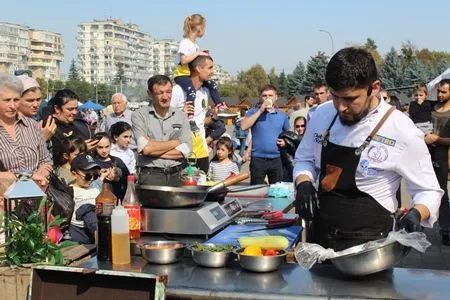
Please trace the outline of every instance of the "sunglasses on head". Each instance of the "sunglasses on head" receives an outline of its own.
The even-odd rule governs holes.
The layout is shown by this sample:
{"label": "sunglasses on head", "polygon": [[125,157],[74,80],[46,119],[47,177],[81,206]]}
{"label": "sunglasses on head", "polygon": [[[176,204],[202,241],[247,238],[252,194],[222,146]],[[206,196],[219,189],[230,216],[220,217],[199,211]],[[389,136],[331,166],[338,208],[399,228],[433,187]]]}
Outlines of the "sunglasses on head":
{"label": "sunglasses on head", "polygon": [[88,181],[95,180],[99,178],[99,173],[97,172],[89,172],[85,174],[84,175],[80,173],[76,173],[80,176],[86,181]]}
{"label": "sunglasses on head", "polygon": [[296,128],[304,128],[305,127],[304,123],[303,125],[295,125]]}

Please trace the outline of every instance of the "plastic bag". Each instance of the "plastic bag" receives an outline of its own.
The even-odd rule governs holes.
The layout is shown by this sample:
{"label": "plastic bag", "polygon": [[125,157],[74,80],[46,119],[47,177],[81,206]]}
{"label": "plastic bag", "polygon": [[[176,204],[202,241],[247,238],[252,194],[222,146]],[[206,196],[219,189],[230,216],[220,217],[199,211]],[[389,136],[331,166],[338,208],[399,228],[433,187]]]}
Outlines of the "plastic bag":
{"label": "plastic bag", "polygon": [[290,197],[293,195],[294,191],[294,187],[292,183],[286,182],[281,182],[274,184],[270,185],[269,189],[268,190],[268,197],[279,198]]}
{"label": "plastic bag", "polygon": [[72,216],[74,209],[75,204],[74,202],[73,189],[59,179],[56,174],[52,172],[49,177],[49,183],[47,193],[50,199],[51,204],[53,204],[52,213],[54,215],[59,215],[66,220],[61,226],[63,231],[69,227]]}
{"label": "plastic bag", "polygon": [[300,266],[306,269],[310,269],[314,264],[323,262],[323,261],[345,255],[352,254],[371,249],[378,248],[396,241],[405,246],[411,247],[420,252],[424,253],[431,244],[427,239],[425,233],[419,232],[408,233],[404,230],[390,232],[387,238],[378,240],[372,241],[337,252],[330,248],[326,249],[318,244],[306,243],[299,242],[294,252],[296,259]]}

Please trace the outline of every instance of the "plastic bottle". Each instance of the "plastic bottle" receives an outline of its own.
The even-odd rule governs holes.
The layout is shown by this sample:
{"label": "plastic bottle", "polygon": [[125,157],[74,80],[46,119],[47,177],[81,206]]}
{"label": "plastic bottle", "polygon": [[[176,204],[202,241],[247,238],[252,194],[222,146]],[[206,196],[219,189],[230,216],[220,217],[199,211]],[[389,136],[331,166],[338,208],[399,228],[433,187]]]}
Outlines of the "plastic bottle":
{"label": "plastic bottle", "polygon": [[136,193],[135,184],[135,175],[128,175],[127,180],[127,189],[122,203],[125,209],[127,210],[129,218],[129,229],[130,239],[136,239],[136,240],[140,239],[140,223],[141,219],[140,214],[141,204],[138,197]]}
{"label": "plastic bottle", "polygon": [[97,196],[96,201],[97,227],[97,236],[96,240],[97,244],[97,256],[98,260],[108,261],[112,261],[111,228],[111,213],[115,206],[117,199],[114,194],[110,191],[108,183],[103,183],[102,189],[101,193]]}
{"label": "plastic bottle", "polygon": [[189,165],[187,168],[187,176],[183,182],[183,185],[188,186],[196,186],[197,184],[197,182],[194,177],[194,171],[192,167],[192,166]]}
{"label": "plastic bottle", "polygon": [[119,204],[113,211],[111,217],[112,244],[112,260],[113,264],[121,265],[126,264],[130,264],[131,260],[130,253],[129,228],[129,219],[127,211],[125,210],[123,206]]}

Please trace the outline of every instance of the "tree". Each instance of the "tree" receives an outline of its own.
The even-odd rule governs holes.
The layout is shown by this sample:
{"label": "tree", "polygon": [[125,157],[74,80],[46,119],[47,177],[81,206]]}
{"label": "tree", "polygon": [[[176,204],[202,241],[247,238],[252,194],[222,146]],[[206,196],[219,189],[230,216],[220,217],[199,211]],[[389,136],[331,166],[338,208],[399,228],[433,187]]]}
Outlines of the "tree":
{"label": "tree", "polygon": [[299,94],[307,93],[308,92],[303,90],[303,83],[305,79],[305,68],[304,64],[300,61],[299,62],[293,71],[293,73],[289,76],[288,77],[288,96],[290,97]]}
{"label": "tree", "polygon": [[416,58],[414,57],[412,60],[403,62],[404,66],[404,79],[402,84],[407,86],[408,85],[415,85],[419,83],[424,83],[429,81],[433,76],[433,69],[431,65],[425,64]]}
{"label": "tree", "polygon": [[270,84],[276,88],[278,91],[279,87],[278,77],[273,66],[270,70],[268,75],[269,83]]}
{"label": "tree", "polygon": [[80,77],[78,69],[76,65],[75,59],[72,59],[69,70],[68,77],[69,80],[80,80]]}
{"label": "tree", "polygon": [[374,40],[370,38],[367,38],[365,45],[364,43],[364,48],[367,49],[376,50],[377,48],[377,46]]}
{"label": "tree", "polygon": [[284,71],[284,69],[280,74],[278,78],[278,82],[279,86],[278,90],[278,94],[280,97],[284,97],[287,98],[289,93],[289,91],[288,80]]}
{"label": "tree", "polygon": [[246,87],[250,92],[250,97],[258,97],[260,89],[265,85],[269,83],[269,79],[264,69],[261,64],[257,64],[252,66],[249,70],[245,71],[241,71],[238,75],[238,81]]}
{"label": "tree", "polygon": [[404,64],[402,58],[398,54],[393,46],[390,51],[386,54],[383,65],[380,70],[380,77],[385,88],[392,88],[402,86],[404,85]]}
{"label": "tree", "polygon": [[302,90],[305,93],[309,93],[313,91],[314,86],[318,84],[325,83],[325,75],[326,69],[328,62],[328,58],[324,52],[319,51],[316,55],[310,58],[307,63],[305,81],[304,79]]}

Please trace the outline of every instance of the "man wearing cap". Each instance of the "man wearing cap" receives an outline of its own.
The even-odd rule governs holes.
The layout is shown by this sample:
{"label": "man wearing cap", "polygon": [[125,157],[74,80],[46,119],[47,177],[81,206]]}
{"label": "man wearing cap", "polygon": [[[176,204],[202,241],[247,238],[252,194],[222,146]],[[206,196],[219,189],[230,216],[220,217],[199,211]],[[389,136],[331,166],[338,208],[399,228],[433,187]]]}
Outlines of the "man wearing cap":
{"label": "man wearing cap", "polygon": [[95,207],[95,200],[101,190],[101,182],[108,173],[102,173],[100,176],[100,166],[96,164],[92,156],[85,154],[80,154],[71,161],[71,170],[74,180],[72,185],[75,205],[73,214],[70,223],[70,230],[71,240],[84,244],[93,244],[95,240],[94,236],[97,222]]}
{"label": "man wearing cap", "polygon": [[167,76],[161,75],[155,75],[148,80],[148,94],[151,99],[150,104],[135,111],[132,115],[132,126],[133,134],[137,144],[139,154],[137,164],[140,168],[139,179],[139,185],[150,185],[177,186],[181,184],[180,175],[181,170],[185,167],[186,157],[191,151],[191,133],[189,124],[187,118],[183,112],[171,106],[170,106],[172,94],[172,82]]}
{"label": "man wearing cap", "polygon": [[[39,84],[34,78],[30,77],[26,74],[22,74],[24,75],[17,76],[21,81],[23,85],[23,91],[20,99],[18,103],[18,112],[24,116],[35,119],[37,114],[40,107],[42,95],[41,89]],[[45,124],[40,123],[42,128],[43,134],[46,141],[50,140],[56,130],[56,126],[55,122],[53,118],[49,118]]]}

